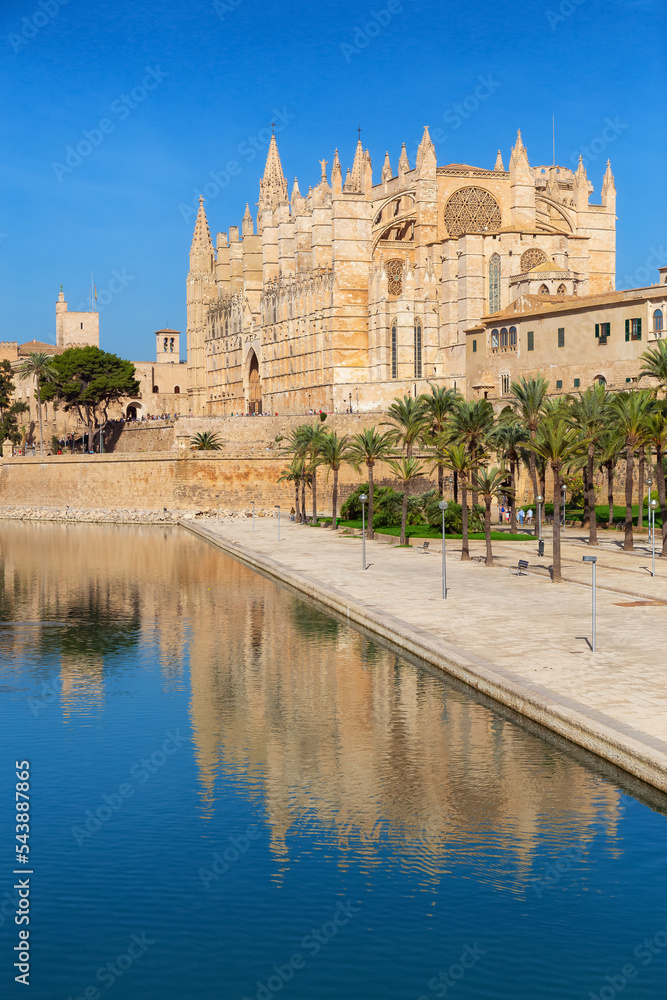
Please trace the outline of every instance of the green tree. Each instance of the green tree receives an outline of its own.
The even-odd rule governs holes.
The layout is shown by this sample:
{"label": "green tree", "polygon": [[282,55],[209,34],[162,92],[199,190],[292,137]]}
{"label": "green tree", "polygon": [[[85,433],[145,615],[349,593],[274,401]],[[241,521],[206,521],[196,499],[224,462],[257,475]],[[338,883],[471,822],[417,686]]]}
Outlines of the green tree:
{"label": "green tree", "polygon": [[377,462],[387,460],[391,452],[392,444],[392,437],[390,432],[380,432],[374,425],[354,435],[351,440],[347,460],[358,473],[362,465],[366,465],[368,473],[368,519],[367,538],[372,540],[374,536],[373,521],[374,483],[374,467]]}
{"label": "green tree", "polygon": [[[494,414],[492,405],[488,400],[482,399],[471,402],[460,399],[452,415],[451,424],[451,431],[453,440],[464,443],[473,461],[473,465],[478,464],[482,460],[492,432],[494,423]],[[477,505],[477,491],[473,480],[472,486],[473,506]]]}
{"label": "green tree", "polygon": [[[663,557],[667,556],[667,515],[666,492],[664,461],[667,447],[667,404],[663,401],[659,401],[646,419],[645,428],[646,440],[650,447],[655,449],[655,478],[661,514],[662,530],[662,548],[661,553]],[[643,506],[643,496],[639,501]]]}
{"label": "green tree", "polygon": [[[456,406],[459,397],[456,390],[446,388],[429,383],[430,387],[430,394],[423,394],[420,398],[426,420],[428,441],[433,444],[437,441],[443,439],[449,419]],[[444,485],[443,466],[441,460],[436,461],[438,477],[438,492],[441,497],[444,493]]]}
{"label": "green tree", "polygon": [[309,478],[312,494],[312,523],[317,524],[317,511],[316,478],[318,459],[322,445],[327,433],[321,424],[303,424],[298,427],[294,433],[294,441],[299,453],[303,455],[307,460],[306,472]]}
{"label": "green tree", "polygon": [[520,461],[522,446],[526,444],[529,438],[528,432],[523,425],[517,418],[513,410],[507,415],[501,418],[495,428],[491,440],[492,445],[497,451],[499,457],[508,463],[510,475],[510,489],[509,493],[510,515],[510,529],[512,533],[517,533],[516,508],[516,472]]}
{"label": "green tree", "polygon": [[484,528],[486,544],[486,557],[485,562],[487,566],[493,566],[493,557],[491,541],[491,505],[493,500],[499,498],[502,493],[506,492],[505,483],[508,471],[504,468],[494,467],[488,470],[483,468],[475,473],[474,480],[478,492],[485,504]]}
{"label": "green tree", "polygon": [[563,469],[580,459],[586,452],[589,440],[581,438],[577,429],[570,426],[562,416],[553,413],[541,421],[534,443],[530,446],[552,467],[554,496],[553,501],[553,557],[552,582],[562,582],[561,567],[561,533],[560,504]]}
{"label": "green tree", "polygon": [[[611,401],[611,412],[614,425],[624,442],[626,462],[626,478],[625,491],[626,509],[624,550],[629,551],[633,550],[633,517],[632,512],[634,451],[641,441],[645,430],[646,420],[655,405],[654,395],[649,390],[636,390],[619,394]],[[643,503],[642,496],[639,503]]]}
{"label": "green tree", "polygon": [[623,439],[613,427],[605,432],[601,440],[601,453],[600,457],[601,467],[605,470],[607,475],[608,527],[612,528],[614,521],[614,477],[617,463],[622,452],[624,444]]}
{"label": "green tree", "polygon": [[661,389],[667,390],[667,341],[659,340],[655,348],[650,348],[643,352],[641,356],[644,366],[639,374],[639,378],[650,377],[657,380]]}
{"label": "green tree", "polygon": [[444,452],[444,465],[451,470],[458,476],[461,489],[462,535],[462,546],[461,561],[470,560],[469,547],[469,513],[467,503],[467,494],[469,478],[479,465],[478,460],[469,453],[463,443],[449,445]]}
{"label": "green tree", "polygon": [[100,425],[111,403],[137,396],[141,386],[136,379],[134,365],[94,346],[81,348],[70,348],[52,359],[56,373],[52,382],[40,379],[42,397],[45,401],[57,399],[63,403],[65,411],[74,410],[87,428],[89,444],[92,444],[93,431],[98,418]]}
{"label": "green tree", "polygon": [[20,379],[25,380],[34,377],[36,384],[38,417],[40,434],[40,456],[44,455],[42,413],[41,409],[42,401],[42,386],[51,385],[56,381],[58,374],[54,362],[54,357],[44,352],[30,353],[17,370]]}
{"label": "green tree", "polygon": [[278,478],[278,482],[285,481],[294,483],[295,489],[295,518],[297,522],[301,521],[299,494],[299,490],[300,486],[305,479],[305,461],[303,457],[295,455],[287,468],[282,471]]}
{"label": "green tree", "polygon": [[610,418],[609,395],[604,384],[597,384],[581,392],[572,401],[568,416],[569,423],[588,439],[586,462],[584,469],[584,488],[586,495],[586,509],[584,519],[585,524],[587,512],[589,525],[589,545],[598,545],[596,510],[595,506],[596,502],[594,477],[596,460],[596,452]]}
{"label": "green tree", "polygon": [[335,430],[324,434],[319,451],[318,464],[324,466],[333,473],[332,514],[332,529],[337,530],[338,477],[341,466],[347,459],[348,443],[348,435],[340,437]]}
{"label": "green tree", "polygon": [[8,440],[15,445],[21,444],[22,436],[18,421],[19,416],[29,410],[26,403],[12,400],[15,388],[12,376],[12,369],[9,360],[2,360],[0,364],[0,432],[3,441]]}
{"label": "green tree", "polygon": [[424,467],[418,460],[411,457],[403,457],[405,458],[390,460],[388,463],[393,473],[403,484],[404,489],[403,491],[401,525],[400,544],[405,546],[406,542],[406,529],[408,508],[409,488],[411,483],[423,473]]}
{"label": "green tree", "polygon": [[193,450],[206,451],[218,451],[222,449],[223,445],[217,432],[209,431],[203,431],[193,435],[190,439],[190,445]]}
{"label": "green tree", "polygon": [[423,439],[428,429],[428,420],[423,401],[424,397],[414,398],[406,394],[402,399],[397,397],[388,408],[387,414],[391,419],[391,423],[385,421],[384,426],[389,426],[392,443],[405,449],[406,458],[411,458],[414,447]]}
{"label": "green tree", "polygon": [[[549,382],[540,375],[535,379],[527,379],[522,376],[515,382],[511,384],[510,390],[520,417],[529,435],[532,444],[535,441],[537,430],[544,407]],[[532,448],[529,453],[529,463],[530,475],[533,488],[533,504],[536,504],[539,493],[537,480],[536,453]],[[537,534],[538,528],[536,523],[535,532]]]}

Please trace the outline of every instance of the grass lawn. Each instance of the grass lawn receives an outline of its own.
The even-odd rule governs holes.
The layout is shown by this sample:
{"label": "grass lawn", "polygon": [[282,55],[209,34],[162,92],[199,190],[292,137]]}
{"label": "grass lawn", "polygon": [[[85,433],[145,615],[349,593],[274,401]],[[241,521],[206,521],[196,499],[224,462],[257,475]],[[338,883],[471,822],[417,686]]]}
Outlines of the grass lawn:
{"label": "grass lawn", "polygon": [[[596,517],[598,526],[602,527],[608,523],[609,513],[609,505],[596,505]],[[613,520],[614,524],[625,522],[626,505],[614,505],[613,514]],[[566,520],[571,521],[582,520],[583,511],[579,509],[566,507]],[[544,506],[544,514],[551,517],[553,513],[553,504],[547,502]],[[637,525],[638,512],[639,508],[638,504],[634,504],[632,508],[633,516],[633,526]],[[644,507],[643,524],[645,528],[648,524],[648,509]],[[659,511],[656,511],[656,527],[662,527],[662,520]],[[530,505],[524,505],[524,511],[530,509]]]}
{"label": "grass lawn", "polygon": [[[426,524],[419,525],[408,525],[406,529],[406,538],[441,539],[441,531],[433,528]],[[507,532],[491,531],[491,537],[492,541],[535,541],[535,536],[531,534],[511,534]],[[400,526],[387,527],[375,528],[375,534],[382,534],[400,538]],[[362,529],[362,520],[338,520],[338,526],[343,527]],[[483,532],[469,533],[469,540],[484,540],[485,536]],[[447,532],[446,539],[462,539],[461,534]],[[324,516],[320,521],[330,524],[332,519]]]}

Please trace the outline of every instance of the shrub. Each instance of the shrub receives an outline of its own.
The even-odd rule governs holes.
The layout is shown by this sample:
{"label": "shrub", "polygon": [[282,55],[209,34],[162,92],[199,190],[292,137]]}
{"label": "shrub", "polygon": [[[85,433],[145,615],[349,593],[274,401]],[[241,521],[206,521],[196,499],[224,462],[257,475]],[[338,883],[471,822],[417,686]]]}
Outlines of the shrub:
{"label": "shrub", "polygon": [[[435,529],[442,529],[442,513],[438,505],[441,498],[436,490],[431,490],[422,497],[425,515],[429,525]],[[460,534],[462,530],[462,505],[448,500],[448,506],[445,512],[445,531]],[[470,533],[484,531],[484,507],[479,504],[469,508],[468,527]]]}
{"label": "shrub", "polygon": [[362,506],[359,497],[362,493],[368,494],[368,483],[357,486],[343,503],[340,510],[340,518],[343,520],[356,520],[361,519],[362,513]]}

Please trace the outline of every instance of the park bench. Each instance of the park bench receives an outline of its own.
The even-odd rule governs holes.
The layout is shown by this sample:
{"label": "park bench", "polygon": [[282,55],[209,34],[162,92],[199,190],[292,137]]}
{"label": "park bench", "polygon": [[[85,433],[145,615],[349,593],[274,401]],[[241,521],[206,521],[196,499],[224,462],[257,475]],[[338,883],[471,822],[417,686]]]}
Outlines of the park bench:
{"label": "park bench", "polygon": [[528,575],[528,568],[529,564],[527,560],[519,560],[516,567],[512,566],[509,569],[510,576],[514,571],[518,576],[523,575]]}
{"label": "park bench", "polygon": [[427,554],[429,550],[429,541],[426,541],[421,545],[416,546],[417,550],[421,551],[422,553]]}

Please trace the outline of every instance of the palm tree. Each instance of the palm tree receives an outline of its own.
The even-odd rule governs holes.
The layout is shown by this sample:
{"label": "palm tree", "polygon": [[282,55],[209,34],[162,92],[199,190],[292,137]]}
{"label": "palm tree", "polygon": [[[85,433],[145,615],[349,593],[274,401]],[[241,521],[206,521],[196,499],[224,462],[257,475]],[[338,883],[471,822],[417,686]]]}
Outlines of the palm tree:
{"label": "palm tree", "polygon": [[553,557],[552,578],[553,582],[562,582],[561,569],[561,550],[560,539],[561,533],[560,510],[561,476],[564,467],[580,458],[587,451],[588,439],[582,439],[577,430],[569,425],[563,417],[552,414],[541,422],[534,442],[531,447],[550,465],[553,473],[554,504],[553,523]]}
{"label": "palm tree", "polygon": [[595,503],[595,487],[594,480],[596,448],[609,421],[609,396],[604,384],[597,384],[581,392],[572,402],[568,417],[571,426],[577,428],[583,436],[589,438],[585,469],[585,481],[586,503],[589,520],[589,545],[598,545]]}
{"label": "palm tree", "polygon": [[644,367],[639,374],[639,378],[650,377],[657,380],[661,389],[667,390],[667,341],[661,339],[655,348],[648,349],[642,353],[641,359],[644,363]]}
{"label": "palm tree", "polygon": [[337,530],[338,477],[341,466],[347,457],[348,443],[348,435],[338,436],[337,432],[333,431],[324,434],[319,452],[318,463],[326,467],[333,472],[332,521],[332,529]]}
{"label": "palm tree", "polygon": [[[463,400],[459,401],[452,415],[451,426],[453,439],[464,443],[473,461],[481,461],[493,429],[494,417],[493,407],[487,399],[481,399],[473,402]],[[477,505],[477,492],[473,481],[473,506]]]}
{"label": "palm tree", "polygon": [[[667,556],[667,517],[664,463],[665,451],[667,447],[667,404],[663,401],[657,403],[654,409],[647,418],[645,428],[646,440],[650,447],[655,448],[655,475],[662,522],[662,557]],[[643,496],[640,501],[643,505]]]}
{"label": "palm tree", "polygon": [[468,480],[470,475],[477,468],[478,460],[473,458],[466,449],[464,443],[452,444],[444,450],[444,465],[458,475],[461,488],[462,532],[462,548],[461,561],[469,560],[468,517],[467,496]]}
{"label": "palm tree", "polygon": [[[522,376],[516,381],[512,383],[510,388],[523,423],[529,434],[532,443],[534,443],[548,388],[549,382],[540,375],[534,379],[527,379]],[[537,472],[535,458],[535,451],[531,450],[529,457],[530,476],[533,488],[533,503],[536,504],[538,493]],[[538,528],[536,523],[535,532],[537,534]]]}
{"label": "palm tree", "polygon": [[217,432],[209,431],[203,431],[193,435],[190,439],[190,445],[193,450],[206,451],[218,451],[222,449],[223,445]]}
{"label": "palm tree", "polygon": [[[446,428],[448,419],[455,408],[459,396],[455,389],[449,389],[429,383],[431,394],[424,394],[420,397],[428,424],[428,437],[433,441],[441,438]],[[438,481],[438,491],[441,497],[444,493],[444,485],[443,466],[441,461],[437,461]]]}
{"label": "palm tree", "polygon": [[485,562],[487,566],[493,566],[493,558],[491,540],[491,505],[494,498],[498,498],[506,489],[504,485],[507,475],[507,469],[494,467],[489,470],[485,469],[475,472],[474,482],[485,503],[485,517],[484,521],[486,545],[486,558]]}
{"label": "palm tree", "polygon": [[608,513],[608,528],[612,528],[614,521],[614,474],[617,462],[623,449],[623,439],[612,429],[606,433],[602,439],[602,444],[601,467],[605,469],[607,473]]}
{"label": "palm tree", "polygon": [[41,384],[54,382],[58,377],[58,372],[53,363],[52,356],[44,352],[30,353],[18,370],[18,376],[23,380],[34,377],[36,382],[38,416],[40,433],[40,454],[43,458],[43,434],[41,404]]}
{"label": "palm tree", "polygon": [[295,487],[295,518],[297,522],[301,522],[299,496],[299,488],[303,480],[305,480],[305,461],[301,456],[294,455],[289,466],[283,470],[278,478],[278,482],[285,481],[294,483]]}
{"label": "palm tree", "polygon": [[655,404],[653,394],[646,390],[637,390],[618,394],[611,402],[611,412],[614,425],[623,439],[626,455],[626,478],[625,491],[626,509],[624,551],[633,551],[633,522],[632,511],[634,452],[642,437],[646,420]]}
{"label": "palm tree", "polygon": [[496,449],[500,458],[509,463],[510,479],[509,503],[510,507],[510,529],[512,533],[517,533],[516,512],[516,471],[520,461],[522,447],[528,440],[528,432],[513,412],[512,415],[501,419],[494,430],[492,437],[492,444]]}
{"label": "palm tree", "polygon": [[424,468],[418,460],[410,457],[403,457],[405,458],[390,460],[388,463],[394,474],[403,484],[403,494],[400,545],[406,545],[406,532],[409,486],[412,481],[422,475]]}
{"label": "palm tree", "polygon": [[373,527],[374,466],[378,461],[386,460],[391,451],[391,432],[381,432],[375,427],[367,428],[353,436],[350,443],[347,459],[357,472],[364,463],[367,467],[368,473],[368,517],[367,538],[372,540],[374,536]]}
{"label": "palm tree", "polygon": [[[316,477],[318,458],[326,433],[321,424],[303,424],[298,427],[294,433],[295,439],[303,454],[308,457],[307,470],[312,492],[312,523],[317,524],[317,518]],[[301,495],[305,498],[305,487]]]}
{"label": "palm tree", "polygon": [[386,422],[382,425],[391,427],[390,433],[393,444],[399,444],[405,448],[406,458],[411,458],[414,446],[423,438],[428,428],[428,419],[425,412],[424,397],[414,398],[406,394],[402,399],[398,398],[388,407],[387,414],[391,419],[392,423]]}

